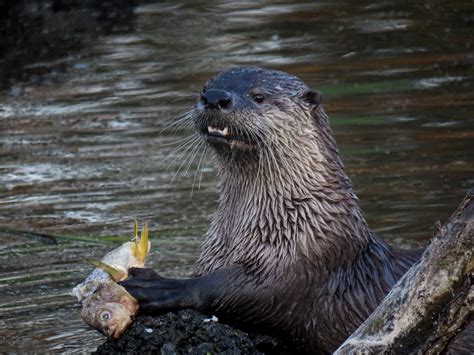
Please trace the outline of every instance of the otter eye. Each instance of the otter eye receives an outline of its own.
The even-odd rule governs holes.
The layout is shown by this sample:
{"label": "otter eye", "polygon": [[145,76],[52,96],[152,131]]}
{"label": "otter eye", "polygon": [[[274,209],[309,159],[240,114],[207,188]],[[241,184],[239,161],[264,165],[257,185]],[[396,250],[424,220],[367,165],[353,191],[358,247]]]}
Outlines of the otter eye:
{"label": "otter eye", "polygon": [[262,104],[265,99],[264,95],[260,94],[254,94],[253,93],[252,98],[255,102],[259,104],[260,104],[261,102]]}
{"label": "otter eye", "polygon": [[102,321],[108,321],[111,317],[111,312],[107,311],[102,311],[99,315],[99,320]]}

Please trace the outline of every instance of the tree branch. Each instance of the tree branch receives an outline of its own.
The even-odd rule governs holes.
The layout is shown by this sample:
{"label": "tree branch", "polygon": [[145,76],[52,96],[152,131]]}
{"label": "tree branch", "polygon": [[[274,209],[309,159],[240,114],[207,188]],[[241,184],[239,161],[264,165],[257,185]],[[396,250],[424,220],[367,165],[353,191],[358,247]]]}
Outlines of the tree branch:
{"label": "tree branch", "polygon": [[340,347],[334,354],[363,353],[416,353],[437,354],[446,350],[458,333],[467,326],[473,328],[472,324],[474,297],[473,279],[474,265],[473,251],[474,243],[474,192],[471,191],[445,225],[438,229],[431,243],[420,259],[399,281],[372,314]]}

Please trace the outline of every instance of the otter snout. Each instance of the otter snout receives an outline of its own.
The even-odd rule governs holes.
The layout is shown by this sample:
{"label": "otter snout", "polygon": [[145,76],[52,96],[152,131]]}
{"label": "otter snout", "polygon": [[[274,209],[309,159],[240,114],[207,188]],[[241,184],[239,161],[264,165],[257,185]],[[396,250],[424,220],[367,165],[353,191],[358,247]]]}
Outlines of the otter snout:
{"label": "otter snout", "polygon": [[213,89],[203,92],[200,97],[200,102],[204,107],[206,109],[218,109],[216,110],[225,109],[230,109],[233,104],[232,99],[232,95],[228,91],[222,90]]}

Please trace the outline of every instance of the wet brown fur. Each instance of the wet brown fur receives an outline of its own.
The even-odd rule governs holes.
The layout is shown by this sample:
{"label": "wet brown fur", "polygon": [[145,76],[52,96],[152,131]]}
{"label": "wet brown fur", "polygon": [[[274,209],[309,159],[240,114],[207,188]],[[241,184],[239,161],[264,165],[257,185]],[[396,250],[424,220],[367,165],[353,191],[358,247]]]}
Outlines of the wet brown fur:
{"label": "wet brown fur", "polygon": [[[242,104],[224,112],[209,112],[198,109],[192,114],[197,127],[214,122],[227,124],[257,142],[256,150],[216,150],[220,195],[218,208],[214,215],[195,268],[195,275],[204,275],[222,268],[237,266],[239,271],[228,287],[225,296],[215,302],[215,310],[243,324],[265,329],[290,339],[309,353],[325,353],[334,351],[367,317],[395,283],[417,259],[419,253],[399,251],[389,246],[370,230],[359,207],[351,182],[345,172],[327,116],[306,85],[295,77],[285,73],[253,68],[239,68],[220,74],[229,76],[229,81],[238,80],[241,72],[257,76],[254,89],[263,90],[268,101],[261,105]],[[221,85],[219,81],[211,81],[206,85],[210,88]],[[241,91],[236,90],[236,95],[243,95]]]}

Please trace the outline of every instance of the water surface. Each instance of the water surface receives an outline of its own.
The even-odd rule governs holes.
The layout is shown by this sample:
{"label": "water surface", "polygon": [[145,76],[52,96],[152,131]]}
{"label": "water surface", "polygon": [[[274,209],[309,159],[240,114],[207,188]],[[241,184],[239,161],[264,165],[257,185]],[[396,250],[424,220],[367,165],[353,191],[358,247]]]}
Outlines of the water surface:
{"label": "water surface", "polygon": [[[308,85],[324,92],[324,107],[329,115],[346,166],[370,225],[391,243],[401,246],[426,245],[436,220],[446,220],[474,181],[474,30],[474,3],[455,0],[446,4],[430,1],[419,4],[407,2],[313,2],[171,2],[142,3],[118,9],[80,5],[72,9],[54,5],[43,8],[21,7],[14,12],[26,30],[21,37],[9,37],[8,55],[1,61],[0,130],[0,351],[92,351],[104,338],[81,323],[79,307],[67,292],[91,271],[80,259],[100,256],[126,239],[135,218],[150,223],[153,251],[149,264],[168,276],[182,276],[189,272],[198,252],[200,239],[216,205],[217,194],[211,152],[203,154],[181,147],[179,140],[190,135],[188,128],[162,130],[193,104],[203,83],[218,71],[236,65],[256,65],[287,71],[301,77]],[[49,240],[11,231],[34,231],[58,236],[56,244],[48,244]]]}

